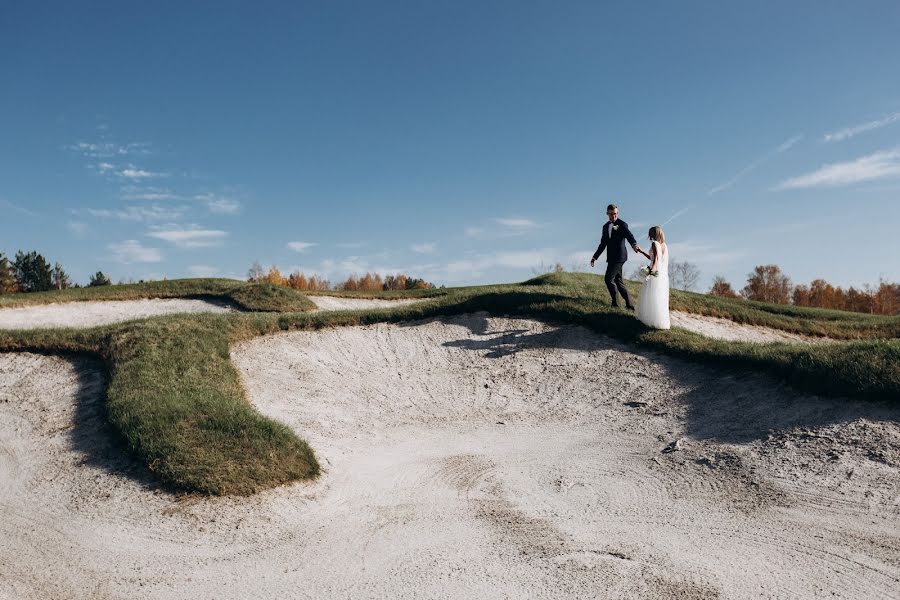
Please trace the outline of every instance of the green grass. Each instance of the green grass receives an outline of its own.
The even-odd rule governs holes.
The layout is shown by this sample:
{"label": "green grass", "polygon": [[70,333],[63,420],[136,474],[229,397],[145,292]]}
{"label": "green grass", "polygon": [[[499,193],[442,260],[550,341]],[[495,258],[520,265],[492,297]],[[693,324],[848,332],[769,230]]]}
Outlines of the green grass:
{"label": "green grass", "polygon": [[250,283],[227,279],[187,279],[69,289],[65,290],[24,294],[0,294],[0,308],[26,306],[61,302],[88,301],[129,300],[155,298],[182,298],[215,299],[233,303],[248,311],[268,311],[295,312],[313,310],[316,306],[302,294],[295,290],[266,283]]}
{"label": "green grass", "polygon": [[649,331],[629,313],[611,308],[602,278],[593,274],[549,274],[518,284],[388,293],[340,293],[352,297],[426,297],[429,301],[390,309],[309,313],[309,300],[289,289],[223,280],[184,280],[20,296],[29,304],[58,301],[160,297],[221,297],[259,311],[216,315],[172,315],[85,330],[0,331],[0,351],[82,352],[101,356],[109,371],[107,417],[128,449],[170,488],[208,494],[251,494],[283,483],[315,477],[320,471],[313,450],[289,428],[259,414],[249,403],[228,353],[230,345],[256,336],[281,331],[400,321],[482,311],[492,314],[536,318],[550,322],[578,324],[631,345],[724,369],[770,373],[801,391],[858,398],[897,401],[900,397],[900,318],[774,306],[674,292],[671,307],[796,332],[855,341],[818,345],[733,343],[714,340],[681,330]]}

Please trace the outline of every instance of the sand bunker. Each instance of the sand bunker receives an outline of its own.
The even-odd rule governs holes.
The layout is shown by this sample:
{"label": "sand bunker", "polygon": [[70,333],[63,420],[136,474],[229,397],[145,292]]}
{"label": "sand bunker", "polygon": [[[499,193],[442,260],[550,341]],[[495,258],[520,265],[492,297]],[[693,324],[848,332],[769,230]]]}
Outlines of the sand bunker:
{"label": "sand bunker", "polygon": [[29,329],[59,327],[86,328],[136,319],[176,313],[218,313],[234,311],[234,307],[221,302],[214,302],[196,299],[141,299],[143,300],[73,302],[0,309],[0,329]]}
{"label": "sand bunker", "polygon": [[670,314],[672,327],[682,328],[708,337],[730,341],[737,341],[759,343],[783,342],[792,343],[821,343],[831,341],[826,338],[818,338],[791,333],[772,328],[742,324],[726,319],[676,311],[671,311]]}
{"label": "sand bunker", "polygon": [[398,299],[394,300],[378,299],[348,298],[329,296],[322,296],[310,295],[306,297],[313,302],[317,306],[319,310],[367,310],[379,308],[388,308],[422,302],[426,299]]}
{"label": "sand bunker", "polygon": [[234,349],[233,358],[258,409],[292,427],[311,442],[326,472],[318,481],[287,486],[249,498],[177,499],[155,489],[107,443],[100,402],[101,380],[93,363],[19,354],[0,354],[0,598],[512,597],[689,598],[806,597],[896,598],[900,571],[900,410],[865,403],[801,396],[760,376],[730,376],[664,357],[639,354],[580,328],[471,315],[447,320],[290,333],[255,339]]}

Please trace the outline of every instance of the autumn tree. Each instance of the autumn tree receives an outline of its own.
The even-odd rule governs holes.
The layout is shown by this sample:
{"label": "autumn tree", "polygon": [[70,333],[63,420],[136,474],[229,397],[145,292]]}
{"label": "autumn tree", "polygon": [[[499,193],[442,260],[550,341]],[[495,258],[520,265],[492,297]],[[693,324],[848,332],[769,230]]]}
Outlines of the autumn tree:
{"label": "autumn tree", "polygon": [[15,269],[6,256],[0,253],[0,294],[11,293],[18,291]]}
{"label": "autumn tree", "polygon": [[53,289],[51,267],[43,256],[34,251],[27,253],[19,251],[16,255],[13,265],[15,269],[15,275],[17,284],[19,289],[24,292],[28,292],[47,291]]}
{"label": "autumn tree", "polygon": [[687,261],[676,261],[669,264],[669,273],[670,287],[686,291],[692,291],[696,286],[700,276],[700,271],[697,266]]}
{"label": "autumn tree", "polygon": [[91,276],[87,287],[97,287],[102,286],[111,285],[111,280],[102,271],[98,271],[98,272]]}
{"label": "autumn tree", "polygon": [[747,284],[741,291],[741,295],[750,300],[781,304],[788,304],[791,293],[791,283],[789,278],[783,274],[777,265],[759,265],[748,275]]}
{"label": "autumn tree", "polygon": [[709,292],[710,295],[728,298],[737,298],[738,294],[733,290],[730,283],[724,277],[719,275],[714,278],[713,284]]}
{"label": "autumn tree", "polygon": [[283,277],[280,271],[276,265],[272,265],[262,280],[276,285],[283,286],[287,286],[287,279]]}
{"label": "autumn tree", "polygon": [[397,274],[395,275],[387,275],[384,279],[384,290],[403,290],[407,289],[408,276],[401,274]]}

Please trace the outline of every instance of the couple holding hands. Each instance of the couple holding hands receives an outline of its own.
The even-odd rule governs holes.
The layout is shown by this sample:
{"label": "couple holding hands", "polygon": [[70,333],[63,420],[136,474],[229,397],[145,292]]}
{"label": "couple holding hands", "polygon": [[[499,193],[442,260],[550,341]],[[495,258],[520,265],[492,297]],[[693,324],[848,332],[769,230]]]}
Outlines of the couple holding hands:
{"label": "couple holding hands", "polygon": [[[604,224],[600,243],[590,262],[591,268],[605,249],[607,253],[607,265],[605,281],[611,297],[612,307],[618,307],[617,291],[623,297],[627,309],[636,310],[636,317],[647,326],[659,329],[670,329],[669,302],[668,249],[662,229],[658,226],[650,227],[648,234],[651,244],[649,253],[642,249],[629,229],[627,223],[618,218],[618,207],[611,203],[607,208],[608,222]],[[626,240],[634,251],[645,256],[651,263],[641,271],[646,275],[636,308],[632,303],[623,279],[623,267],[628,258],[626,246]]]}

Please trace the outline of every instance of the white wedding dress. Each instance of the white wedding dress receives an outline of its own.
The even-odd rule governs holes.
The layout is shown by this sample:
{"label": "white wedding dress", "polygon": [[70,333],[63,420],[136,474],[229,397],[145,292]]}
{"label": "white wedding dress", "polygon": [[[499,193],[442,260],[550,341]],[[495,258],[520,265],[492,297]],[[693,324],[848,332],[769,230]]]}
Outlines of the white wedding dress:
{"label": "white wedding dress", "polygon": [[652,242],[657,254],[657,277],[649,276],[643,284],[640,293],[636,309],[636,317],[647,326],[658,329],[670,329],[669,302],[669,280],[668,269],[669,259],[667,246],[665,252],[657,241]]}

